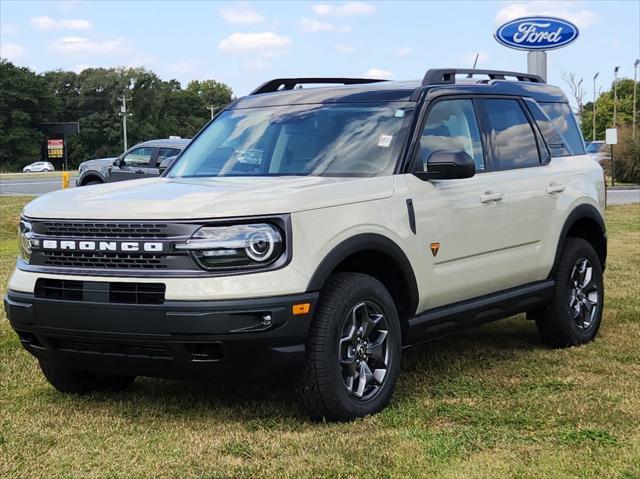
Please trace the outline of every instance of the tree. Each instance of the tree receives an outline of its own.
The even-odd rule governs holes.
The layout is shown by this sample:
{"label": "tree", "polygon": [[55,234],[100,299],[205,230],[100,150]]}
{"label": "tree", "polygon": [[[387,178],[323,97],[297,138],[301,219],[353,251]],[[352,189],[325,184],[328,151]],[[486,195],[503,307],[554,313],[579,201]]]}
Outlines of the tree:
{"label": "tree", "polygon": [[230,87],[223,83],[212,80],[206,80],[202,81],[194,80],[187,84],[187,90],[194,92],[204,101],[205,107],[211,109],[213,115],[213,112],[217,111],[230,102],[232,98],[232,91]]}
{"label": "tree", "polygon": [[580,120],[583,114],[583,100],[585,95],[585,91],[583,87],[582,88],[583,79],[581,78],[578,80],[574,73],[567,74],[563,72],[562,76],[563,80],[567,83],[573,96],[577,106],[577,115]]}

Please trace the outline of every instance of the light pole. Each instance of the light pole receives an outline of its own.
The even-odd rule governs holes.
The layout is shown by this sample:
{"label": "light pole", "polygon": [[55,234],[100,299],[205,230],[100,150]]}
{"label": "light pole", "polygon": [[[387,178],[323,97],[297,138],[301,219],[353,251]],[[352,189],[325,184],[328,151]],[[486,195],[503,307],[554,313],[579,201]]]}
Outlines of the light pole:
{"label": "light pole", "polygon": [[640,64],[640,59],[636,59],[634,63],[634,76],[633,99],[633,109],[632,132],[632,137],[635,141],[636,129],[636,101],[637,95],[636,97],[637,85],[637,71]]}
{"label": "light pole", "polygon": [[616,66],[614,69],[614,95],[613,116],[613,127],[616,127],[617,123],[617,75],[620,67]]}
{"label": "light pole", "polygon": [[596,80],[599,75],[599,71],[594,75],[593,80],[593,103],[592,122],[593,126],[592,133],[592,141],[596,141]]}

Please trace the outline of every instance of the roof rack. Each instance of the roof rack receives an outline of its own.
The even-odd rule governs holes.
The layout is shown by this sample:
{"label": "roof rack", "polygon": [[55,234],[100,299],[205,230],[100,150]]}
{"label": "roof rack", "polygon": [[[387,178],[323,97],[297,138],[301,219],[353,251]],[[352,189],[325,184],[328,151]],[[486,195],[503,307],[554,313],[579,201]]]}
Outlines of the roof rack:
{"label": "roof rack", "polygon": [[296,85],[311,84],[339,84],[346,85],[372,83],[386,81],[386,80],[377,79],[355,78],[323,77],[315,77],[313,78],[279,78],[268,81],[257,88],[249,95],[253,95],[294,89]]}
{"label": "roof rack", "polygon": [[438,84],[455,84],[456,78],[456,74],[467,74],[467,78],[472,78],[476,75],[485,75],[491,80],[506,80],[506,77],[512,77],[517,79],[517,81],[522,81],[538,83],[545,83],[544,79],[537,75],[525,73],[505,71],[493,70],[465,69],[431,69],[426,72],[422,82],[422,86]]}

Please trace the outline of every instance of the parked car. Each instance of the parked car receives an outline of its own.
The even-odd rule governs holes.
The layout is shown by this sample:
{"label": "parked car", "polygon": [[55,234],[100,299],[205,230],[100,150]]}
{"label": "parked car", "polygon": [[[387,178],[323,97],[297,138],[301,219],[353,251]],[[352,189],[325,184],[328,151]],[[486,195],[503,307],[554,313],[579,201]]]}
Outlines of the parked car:
{"label": "parked car", "polygon": [[606,161],[610,159],[609,151],[608,153],[606,142],[602,141],[593,141],[588,143],[586,149],[587,154],[596,161],[601,164]]}
{"label": "parked car", "polygon": [[51,172],[56,171],[52,163],[44,161],[39,161],[30,164],[24,167],[22,171],[27,173],[38,172]]}
{"label": "parked car", "polygon": [[[6,313],[23,346],[38,359],[44,376],[58,391],[76,393],[104,389],[125,390],[138,375],[180,378],[209,378],[223,372],[246,382],[250,376],[288,368],[300,378],[296,394],[311,419],[348,420],[379,411],[389,403],[400,371],[403,348],[471,326],[523,312],[535,322],[544,344],[557,348],[587,343],[595,338],[602,320],[607,240],[603,215],[605,191],[601,166],[586,155],[583,140],[564,93],[535,75],[499,71],[440,69],[427,71],[422,82],[385,82],[362,79],[276,79],[228,105],[191,143],[159,179],[52,192],[28,203],[21,216],[20,256],[5,299]],[[297,90],[296,85],[319,82],[339,85]]]}
{"label": "parked car", "polygon": [[167,158],[177,156],[189,143],[190,139],[160,139],[143,142],[134,146],[118,157],[89,160],[80,164],[76,181],[76,186],[84,186],[119,181],[147,178],[159,176],[161,163]]}

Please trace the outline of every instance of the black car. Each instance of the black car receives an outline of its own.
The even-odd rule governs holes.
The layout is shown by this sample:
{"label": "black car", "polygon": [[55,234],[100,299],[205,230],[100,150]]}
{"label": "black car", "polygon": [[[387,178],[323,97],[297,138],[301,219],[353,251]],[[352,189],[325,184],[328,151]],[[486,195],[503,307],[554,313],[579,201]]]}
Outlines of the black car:
{"label": "black car", "polygon": [[106,158],[90,160],[80,164],[78,177],[76,181],[76,186],[83,186],[110,182],[138,179],[159,176],[161,163],[168,158],[177,156],[189,143],[191,139],[158,139],[144,142],[134,146],[117,158]]}

